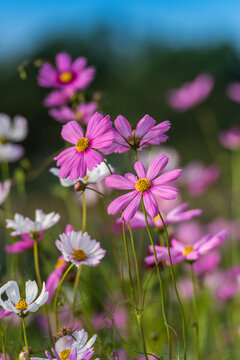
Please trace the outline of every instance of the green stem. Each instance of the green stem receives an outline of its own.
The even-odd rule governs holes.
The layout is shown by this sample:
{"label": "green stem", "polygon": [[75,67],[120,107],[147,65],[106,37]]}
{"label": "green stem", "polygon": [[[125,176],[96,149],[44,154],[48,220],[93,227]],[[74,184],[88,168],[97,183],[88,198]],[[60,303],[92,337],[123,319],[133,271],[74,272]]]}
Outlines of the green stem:
{"label": "green stem", "polygon": [[68,274],[73,267],[75,265],[72,263],[66,270],[63,275],[56,291],[56,293],[54,299],[54,313],[55,317],[56,333],[57,333],[59,329],[58,318],[57,308],[57,304],[59,293],[61,289],[63,283]]}
{"label": "green stem", "polygon": [[6,351],[5,340],[5,336],[3,328],[1,321],[0,322],[0,328],[2,340],[2,351],[4,356],[4,360],[7,360]]}
{"label": "green stem", "polygon": [[142,324],[143,308],[143,301],[141,288],[141,284],[140,279],[138,262],[135,247],[132,230],[129,222],[128,221],[128,226],[130,234],[131,241],[133,254],[134,256],[135,266],[137,279],[137,283],[139,296],[139,307],[137,313],[137,318],[140,331],[142,339],[144,354],[145,354],[145,358],[148,360],[146,344],[143,328]]}
{"label": "green stem", "polygon": [[86,228],[87,214],[86,201],[86,197],[84,192],[83,191],[82,198],[82,233],[84,233]]}
{"label": "green stem", "polygon": [[191,261],[191,273],[193,288],[193,305],[195,321],[196,335],[196,351],[197,359],[200,360],[200,356],[199,341],[199,318],[198,311],[197,298],[196,279],[193,264]]}
{"label": "green stem", "polygon": [[22,319],[22,323],[23,333],[24,339],[26,350],[28,356],[30,355],[29,353],[29,349],[27,340],[26,331],[24,318],[20,318]]}
{"label": "green stem", "polygon": [[182,322],[183,335],[184,347],[184,360],[186,360],[187,352],[187,347],[186,332],[186,328],[185,317],[183,307],[181,301],[176,284],[175,275],[172,261],[170,249],[170,245],[168,233],[166,225],[160,212],[159,211],[159,215],[162,222],[165,233],[168,251],[168,253],[170,265],[172,279],[175,292],[179,306],[181,314]]}
{"label": "green stem", "polygon": [[159,265],[156,252],[155,245],[152,237],[147,218],[147,215],[143,200],[143,198],[141,198],[141,201],[144,214],[145,218],[146,226],[147,230],[153,250],[154,254],[157,272],[160,286],[161,300],[162,313],[164,321],[164,324],[166,328],[167,335],[169,346],[169,359],[171,359],[172,352],[171,339],[168,322],[167,321],[165,306],[164,297],[163,283],[161,275],[159,268]]}
{"label": "green stem", "polygon": [[[34,249],[33,247],[34,255],[34,263],[35,271],[37,279],[38,284],[41,289],[42,287],[42,281],[41,277],[39,264],[38,249],[38,244],[37,240],[34,240]],[[52,345],[54,344],[54,340],[53,340],[51,324],[50,320],[49,315],[47,304],[44,304],[44,309],[47,321],[48,327],[48,331],[49,335]]]}
{"label": "green stem", "polygon": [[77,291],[79,283],[81,272],[81,270],[82,266],[80,265],[77,271],[77,272],[74,284],[73,295],[73,300],[72,317],[71,326],[73,329],[74,321],[75,309],[76,305]]}

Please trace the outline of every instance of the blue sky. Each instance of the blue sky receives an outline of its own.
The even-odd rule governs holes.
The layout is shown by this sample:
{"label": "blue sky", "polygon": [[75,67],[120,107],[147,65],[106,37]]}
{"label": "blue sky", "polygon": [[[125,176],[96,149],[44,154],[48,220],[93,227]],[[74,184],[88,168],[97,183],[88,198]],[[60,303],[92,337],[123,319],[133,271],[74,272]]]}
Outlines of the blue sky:
{"label": "blue sky", "polygon": [[24,55],[29,56],[35,48],[57,34],[75,33],[84,34],[98,24],[106,24],[112,28],[114,32],[126,37],[131,36],[141,40],[149,36],[167,41],[174,46],[191,45],[220,41],[228,41],[239,47],[240,42],[240,0],[225,1],[219,0],[150,0],[146,1],[138,0],[63,0],[0,0],[0,12],[1,16],[0,29],[0,59],[13,59]]}

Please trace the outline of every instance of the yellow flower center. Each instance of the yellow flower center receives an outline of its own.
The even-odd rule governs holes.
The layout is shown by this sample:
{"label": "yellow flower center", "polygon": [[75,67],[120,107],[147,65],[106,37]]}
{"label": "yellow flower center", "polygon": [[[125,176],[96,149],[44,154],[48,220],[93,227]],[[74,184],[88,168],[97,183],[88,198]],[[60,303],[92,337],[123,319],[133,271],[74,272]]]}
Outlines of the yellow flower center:
{"label": "yellow flower center", "polygon": [[70,72],[64,72],[60,74],[59,77],[60,81],[64,83],[67,83],[71,81],[73,77],[72,73]]}
{"label": "yellow flower center", "polygon": [[88,139],[84,137],[82,138],[81,138],[77,141],[76,148],[78,152],[82,152],[86,151],[89,147],[89,143],[90,143],[89,139]]}
{"label": "yellow flower center", "polygon": [[87,173],[84,178],[86,181],[89,179],[89,175]]}
{"label": "yellow flower center", "polygon": [[183,255],[186,256],[195,250],[193,248],[191,245],[186,245],[184,250]]}
{"label": "yellow flower center", "polygon": [[55,266],[56,269],[64,265],[65,265],[65,261],[61,258],[59,258]]}
{"label": "yellow flower center", "polygon": [[84,250],[80,249],[75,249],[73,252],[73,256],[75,260],[79,261],[83,261],[85,260],[87,256]]}
{"label": "yellow flower center", "polygon": [[21,298],[15,306],[17,310],[21,311],[25,311],[27,309],[28,305],[28,304],[24,298]]}
{"label": "yellow flower center", "polygon": [[152,219],[154,220],[152,221],[157,222],[159,219],[160,221],[160,216],[158,215]]}
{"label": "yellow flower center", "polygon": [[71,352],[71,350],[70,349],[66,349],[66,350],[61,351],[59,354],[60,359],[65,360],[67,360],[68,359]]}
{"label": "yellow flower center", "polygon": [[138,180],[135,185],[136,190],[142,192],[146,191],[150,188],[151,184],[149,180],[145,178],[142,178]]}

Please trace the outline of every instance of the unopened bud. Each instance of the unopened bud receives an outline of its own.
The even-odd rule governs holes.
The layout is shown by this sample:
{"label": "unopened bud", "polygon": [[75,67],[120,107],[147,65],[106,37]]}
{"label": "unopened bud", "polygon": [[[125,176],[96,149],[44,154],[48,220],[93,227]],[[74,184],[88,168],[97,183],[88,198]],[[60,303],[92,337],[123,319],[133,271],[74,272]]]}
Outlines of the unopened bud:
{"label": "unopened bud", "polygon": [[111,360],[119,360],[119,357],[117,352],[115,351],[114,350],[111,354]]}
{"label": "unopened bud", "polygon": [[82,181],[78,180],[75,184],[74,186],[74,190],[77,192],[81,191],[83,188],[84,183]]}
{"label": "unopened bud", "polygon": [[30,360],[30,358],[28,354],[26,353],[28,352],[22,352],[19,354],[19,358],[17,359],[22,360]]}

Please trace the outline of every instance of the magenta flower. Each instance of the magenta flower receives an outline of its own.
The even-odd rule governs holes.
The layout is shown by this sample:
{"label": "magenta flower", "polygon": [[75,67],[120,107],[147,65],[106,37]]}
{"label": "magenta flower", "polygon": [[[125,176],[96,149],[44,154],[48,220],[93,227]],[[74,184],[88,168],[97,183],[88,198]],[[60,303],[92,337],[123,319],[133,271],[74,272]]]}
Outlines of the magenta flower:
{"label": "magenta flower", "polygon": [[89,103],[82,103],[78,105],[75,111],[71,108],[67,106],[64,106],[58,109],[55,108],[50,110],[49,113],[54,119],[60,122],[64,123],[75,120],[76,121],[83,124],[87,124],[90,119],[94,114],[96,111],[98,106],[96,102],[93,101]]}
{"label": "magenta flower", "polygon": [[166,166],[169,158],[163,154],[155,158],[151,163],[148,169],[147,173],[141,161],[136,162],[134,166],[137,176],[133,174],[128,173],[123,176],[117,175],[110,175],[105,178],[105,183],[109,188],[125,190],[132,190],[131,192],[123,195],[112,201],[108,208],[108,214],[115,215],[125,208],[122,214],[121,220],[127,222],[133,218],[136,213],[142,198],[143,198],[144,205],[150,217],[153,218],[158,215],[158,206],[155,197],[170,200],[175,198],[178,192],[178,190],[174,187],[165,185],[177,179],[180,175],[182,170],[179,169],[166,172],[159,176],[159,175]]}
{"label": "magenta flower", "polygon": [[188,110],[196,106],[202,102],[208,97],[211,92],[214,85],[214,79],[210,74],[206,73],[202,73],[197,76],[192,82],[184,83],[181,87],[177,89],[173,89],[167,92],[166,96],[166,100],[169,106],[175,110],[179,112],[183,112]]}
{"label": "magenta flower", "polygon": [[210,186],[216,182],[219,177],[220,173],[219,168],[215,165],[211,165],[206,167],[202,164],[199,162],[194,162],[189,164],[185,167],[183,175],[181,179],[181,182],[185,185],[186,185],[190,195],[195,196],[201,196],[208,188]]}
{"label": "magenta flower", "polygon": [[221,255],[218,253],[220,252],[214,251],[216,252],[211,252],[200,258],[194,264],[194,270],[197,275],[203,275],[209,273],[210,273],[216,270],[221,260]]}
{"label": "magenta flower", "polygon": [[235,126],[230,129],[222,132],[221,131],[219,138],[220,143],[226,148],[232,150],[239,150],[240,148],[240,126]]}
{"label": "magenta flower", "polygon": [[229,84],[226,90],[227,96],[232,100],[238,103],[240,103],[240,82],[234,82]]}
{"label": "magenta flower", "polygon": [[95,73],[95,68],[91,67],[86,68],[87,62],[86,58],[82,57],[77,58],[73,63],[71,57],[69,54],[63,52],[56,55],[56,69],[49,63],[45,62],[40,69],[38,77],[38,82],[40,86],[54,88],[65,89],[68,94],[71,95],[78,90],[84,90],[89,84],[93,80]]}
{"label": "magenta flower", "polygon": [[67,263],[61,255],[58,259],[57,263],[56,263],[54,271],[48,276],[46,283],[46,291],[48,291],[49,295],[47,302],[48,303],[51,301],[57,288],[59,283],[66,268]]}
{"label": "magenta flower", "polygon": [[[177,262],[187,261],[194,262],[198,260],[201,256],[208,253],[222,244],[225,239],[227,235],[226,229],[213,236],[209,235],[209,234],[205,236],[195,243],[190,245],[187,245],[176,240],[177,239],[172,239],[171,243],[172,259],[173,263],[179,263]],[[167,257],[166,261],[169,266],[169,260]]]}
{"label": "magenta flower", "polygon": [[120,153],[123,153],[131,149],[134,149],[140,151],[151,144],[156,145],[167,141],[168,137],[165,133],[169,130],[170,126],[170,121],[165,121],[157,125],[155,120],[151,117],[149,115],[145,115],[138,123],[135,130],[132,130],[131,126],[127,119],[121,115],[119,115],[114,122],[115,127],[114,134],[115,135],[113,147],[113,151]]}
{"label": "magenta flower", "polygon": [[223,281],[219,282],[219,286],[216,292],[216,295],[220,300],[225,301],[229,300],[236,296],[239,291],[240,268],[239,266],[235,266],[222,273],[223,277]]}
{"label": "magenta flower", "polygon": [[99,151],[103,152],[104,150],[112,145],[114,136],[112,130],[112,124],[108,115],[104,118],[100,113],[95,113],[88,122],[86,133],[84,134],[82,127],[76,121],[71,121],[63,126],[61,136],[62,134],[63,139],[75,145],[66,149],[53,159],[57,161],[57,166],[60,166],[60,171],[59,173],[60,177],[65,178],[69,177],[70,180],[74,180],[80,177],[85,177],[87,170],[93,170],[99,164],[104,161],[103,157],[99,152]]}
{"label": "magenta flower", "polygon": [[[165,224],[168,225],[190,220],[194,217],[201,215],[202,211],[203,210],[197,209],[196,209],[185,211],[188,207],[189,203],[184,203],[176,207],[167,213],[166,214],[162,213],[163,219]],[[137,211],[134,217],[130,220],[130,224],[132,228],[142,228],[146,227],[146,225],[144,213]],[[156,216],[158,217],[152,218],[148,218],[148,223],[150,226],[154,226],[158,228],[162,228],[163,225],[159,215]],[[161,212],[161,207],[159,207],[159,211]]]}
{"label": "magenta flower", "polygon": [[62,90],[55,90],[49,93],[44,100],[43,105],[46,107],[50,107],[66,105],[71,97],[71,95],[67,94],[67,93],[64,89]]}

